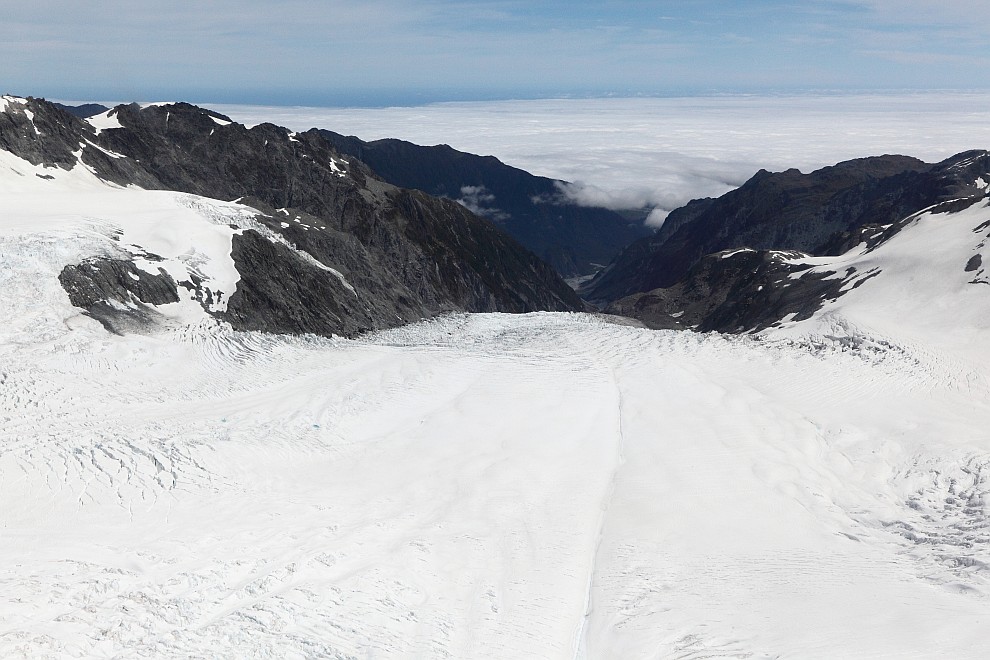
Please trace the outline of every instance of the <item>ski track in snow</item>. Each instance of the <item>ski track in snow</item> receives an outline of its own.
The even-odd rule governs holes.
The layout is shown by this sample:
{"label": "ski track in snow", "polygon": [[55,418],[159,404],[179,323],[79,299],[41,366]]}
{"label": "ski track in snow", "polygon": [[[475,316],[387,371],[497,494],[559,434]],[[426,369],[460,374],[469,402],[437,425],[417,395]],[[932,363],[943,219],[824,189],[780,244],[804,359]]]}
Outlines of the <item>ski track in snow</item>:
{"label": "ski track in snow", "polygon": [[303,657],[568,658],[979,657],[988,638],[990,457],[987,392],[959,386],[966,375],[904,352],[643,330],[584,315],[454,316],[348,341],[238,333],[206,321],[147,336],[112,337],[81,316],[33,342],[5,345],[0,356],[0,654],[4,657]]}

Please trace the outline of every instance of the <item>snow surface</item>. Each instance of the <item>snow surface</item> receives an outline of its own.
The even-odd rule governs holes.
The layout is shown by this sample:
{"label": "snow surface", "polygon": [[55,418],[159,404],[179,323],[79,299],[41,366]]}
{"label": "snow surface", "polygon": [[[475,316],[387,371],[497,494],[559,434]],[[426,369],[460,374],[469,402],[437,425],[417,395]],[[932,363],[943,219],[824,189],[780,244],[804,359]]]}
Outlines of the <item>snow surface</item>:
{"label": "snow surface", "polygon": [[827,305],[812,319],[775,334],[785,336],[847,337],[851,342],[867,337],[897,345],[902,350],[907,346],[933,360],[951,360],[971,378],[984,382],[983,373],[990,373],[990,353],[985,347],[990,336],[990,279],[982,266],[976,271],[966,271],[969,260],[979,254],[981,262],[990,266],[990,198],[985,198],[962,211],[954,213],[923,212],[916,215],[905,228],[874,250],[855,249],[840,257],[810,257],[790,259],[793,263],[816,264],[810,273],[836,273],[835,277],[844,277],[849,268],[855,269],[848,292]]}
{"label": "snow surface", "polygon": [[741,253],[754,252],[756,251],[751,248],[740,248],[736,249],[731,249],[723,251],[719,253],[721,259],[726,259]]}
{"label": "snow surface", "polygon": [[334,174],[339,177],[345,177],[347,174],[347,170],[340,166],[342,163],[345,167],[348,164],[347,161],[339,160],[335,158],[331,158],[329,165]]}
{"label": "snow surface", "polygon": [[986,502],[990,456],[986,391],[961,388],[951,373],[919,371],[902,355],[876,356],[611,325],[587,315],[458,316],[350,342],[243,335],[204,325],[156,336],[109,337],[94,323],[74,316],[59,335],[4,347],[0,563],[0,652],[5,656],[92,655],[547,658],[728,657],[981,657],[987,637]]}
{"label": "snow surface", "polygon": [[97,114],[87,118],[84,120],[96,129],[96,135],[105,130],[117,129],[123,127],[118,120],[116,107],[104,113]]}
{"label": "snow surface", "polygon": [[110,187],[84,169],[37,168],[0,151],[0,657],[661,658],[983,658],[990,636],[990,365],[988,300],[982,270],[964,270],[972,255],[985,252],[990,211],[984,201],[956,214],[924,214],[872,253],[860,249],[814,268],[839,272],[852,265],[864,282],[806,322],[786,324],[757,338],[646,330],[584,314],[453,315],[350,341],[234,332],[189,306],[156,334],[115,336],[71,306],[56,277],[65,265],[95,255],[161,254],[168,268],[198,269],[228,296],[237,279],[229,261],[231,223],[248,222],[246,207],[188,195]]}
{"label": "snow surface", "polygon": [[10,95],[3,95],[0,99],[0,112],[5,112],[13,105],[26,106],[28,102],[27,99]]}
{"label": "snow surface", "polygon": [[[19,261],[23,257],[55,269],[56,278],[63,267],[95,257],[136,258],[135,264],[156,275],[161,267],[178,282],[196,275],[214,294],[213,311],[222,311],[240,279],[230,255],[232,234],[252,225],[257,211],[246,206],[175,192],[122,188],[102,181],[81,164],[68,171],[55,167],[35,166],[5,151],[0,152],[0,241],[3,245],[0,264],[15,271],[28,265]],[[184,323],[199,320],[205,313],[192,292],[180,287],[179,293],[188,298],[172,305],[159,307],[159,311]],[[14,312],[7,328],[0,328],[0,336],[26,319]],[[41,253],[26,258],[22,246],[33,244]],[[25,273],[11,272],[6,277],[25,277]],[[0,319],[9,310],[0,308]],[[31,267],[37,278],[42,274]]]}
{"label": "snow surface", "polygon": [[29,108],[25,107],[23,111],[31,126],[31,127],[36,135],[40,135],[40,132],[34,122],[34,114]]}

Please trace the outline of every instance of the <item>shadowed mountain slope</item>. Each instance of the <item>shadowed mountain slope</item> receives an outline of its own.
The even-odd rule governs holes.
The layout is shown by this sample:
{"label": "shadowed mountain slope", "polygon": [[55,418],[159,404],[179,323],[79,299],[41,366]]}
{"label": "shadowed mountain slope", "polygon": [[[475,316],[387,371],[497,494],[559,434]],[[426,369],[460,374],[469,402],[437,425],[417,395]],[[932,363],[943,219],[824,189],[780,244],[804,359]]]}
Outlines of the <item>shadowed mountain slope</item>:
{"label": "shadowed mountain slope", "polygon": [[397,186],[421,190],[430,194],[457,200],[475,212],[490,219],[555,268],[564,277],[592,274],[608,263],[629,243],[653,232],[640,222],[632,222],[618,213],[603,208],[579,206],[568,202],[560,186],[561,182],[531,174],[503,163],[493,156],[480,156],[455,150],[447,145],[421,146],[397,139],[385,139],[368,142],[321,130],[319,134],[341,152],[358,158],[385,180]]}
{"label": "shadowed mountain slope", "polygon": [[[694,202],[675,214],[676,224],[652,239],[634,244],[615,264],[589,287],[593,295],[604,296],[639,288],[611,302],[605,309],[612,313],[635,317],[654,327],[743,332],[767,328],[785,319],[806,320],[825,305],[878,277],[884,269],[872,262],[873,255],[906,228],[913,227],[920,216],[949,219],[980,205],[990,191],[990,153],[971,150],[931,166],[893,156],[850,162],[804,176],[792,170],[778,175],[759,173],[742,188],[718,199]],[[981,244],[958,255],[958,261],[979,270]],[[873,176],[898,163],[910,166],[908,170],[882,178]],[[864,176],[865,181],[833,190],[828,185]],[[694,259],[694,255],[727,243],[732,246]]]}

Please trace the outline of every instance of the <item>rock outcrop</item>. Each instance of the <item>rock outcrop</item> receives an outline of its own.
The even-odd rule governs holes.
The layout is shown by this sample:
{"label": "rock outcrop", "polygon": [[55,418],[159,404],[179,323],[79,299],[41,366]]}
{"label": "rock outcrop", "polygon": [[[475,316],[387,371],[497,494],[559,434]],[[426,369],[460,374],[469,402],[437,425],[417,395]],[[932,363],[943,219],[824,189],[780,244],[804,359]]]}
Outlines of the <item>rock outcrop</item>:
{"label": "rock outcrop", "polygon": [[804,257],[839,255],[853,249],[872,250],[896,234],[915,213],[925,209],[937,212],[957,212],[986,197],[990,184],[990,152],[971,150],[931,166],[909,158],[888,156],[847,162],[805,176],[793,169],[779,174],[760,172],[742,187],[715,200],[697,200],[671,214],[672,221],[655,236],[633,244],[587,288],[586,295],[602,304],[607,312],[637,318],[652,327],[745,332],[764,329],[783,319],[804,320],[825,304],[864,282],[875,274],[814,270]]}

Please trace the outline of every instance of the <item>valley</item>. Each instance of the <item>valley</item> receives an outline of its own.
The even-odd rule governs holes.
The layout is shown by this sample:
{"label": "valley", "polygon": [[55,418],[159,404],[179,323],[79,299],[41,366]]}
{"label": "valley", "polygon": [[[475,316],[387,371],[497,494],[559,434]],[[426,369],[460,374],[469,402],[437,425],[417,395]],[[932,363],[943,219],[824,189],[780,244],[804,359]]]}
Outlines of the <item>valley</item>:
{"label": "valley", "polygon": [[[843,216],[825,231],[843,248],[806,251],[715,245],[668,290],[639,286],[614,314],[595,313],[539,258],[462,204],[390,185],[353,157],[344,158],[316,131],[301,135],[269,125],[250,130],[192,105],[121,107],[85,124],[36,100],[3,97],[0,162],[0,656],[34,658],[782,658],[981,658],[990,608],[990,305],[986,296],[990,204],[986,152],[967,152],[934,167],[913,160],[890,181],[868,174],[841,189],[843,208],[858,210],[861,188],[888,202],[895,192],[919,203],[872,226]],[[758,174],[749,188],[779,181],[799,188],[835,172]],[[703,235],[725,217],[681,211],[687,235]],[[703,206],[727,206],[758,229],[779,214],[747,214],[729,195]],[[626,264],[661,253],[652,237],[632,243]],[[757,202],[801,198],[756,192]],[[243,166],[240,151],[262,156]],[[832,203],[815,187],[813,202]]]}

